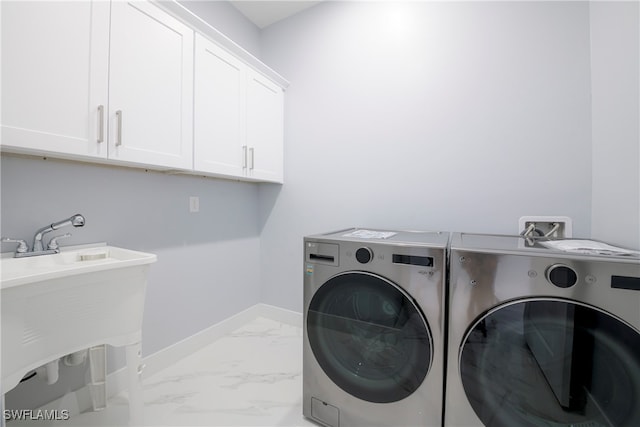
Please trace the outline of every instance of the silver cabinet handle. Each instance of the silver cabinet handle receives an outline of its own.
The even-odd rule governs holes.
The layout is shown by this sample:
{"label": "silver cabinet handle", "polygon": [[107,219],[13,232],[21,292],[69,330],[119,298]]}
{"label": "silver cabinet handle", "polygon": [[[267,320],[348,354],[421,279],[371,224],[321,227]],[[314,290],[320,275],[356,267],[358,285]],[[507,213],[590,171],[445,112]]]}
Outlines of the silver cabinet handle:
{"label": "silver cabinet handle", "polygon": [[101,143],[104,142],[104,105],[99,105],[98,108],[98,134],[97,143]]}
{"label": "silver cabinet handle", "polygon": [[121,110],[117,110],[115,114],[116,114],[117,124],[116,137],[116,141],[115,146],[121,146],[122,144],[122,112]]}
{"label": "silver cabinet handle", "polygon": [[250,169],[253,170],[254,168],[254,164],[255,152],[254,147],[251,147],[249,150],[251,155],[250,158],[251,160],[250,165],[251,163]]}
{"label": "silver cabinet handle", "polygon": [[248,157],[248,148],[246,145],[242,147],[243,151],[243,159],[242,168],[245,169],[247,168],[248,162],[247,155]]}

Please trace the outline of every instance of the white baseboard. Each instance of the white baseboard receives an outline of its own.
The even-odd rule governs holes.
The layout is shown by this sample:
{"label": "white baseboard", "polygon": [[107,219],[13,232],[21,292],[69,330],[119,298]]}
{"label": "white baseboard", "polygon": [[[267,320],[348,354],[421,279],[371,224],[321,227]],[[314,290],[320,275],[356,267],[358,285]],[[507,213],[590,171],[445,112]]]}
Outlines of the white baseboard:
{"label": "white baseboard", "polygon": [[[143,380],[161,371],[235,330],[259,317],[264,317],[294,326],[302,327],[303,318],[301,313],[265,304],[259,303],[241,312],[215,324],[210,327],[180,341],[155,353],[143,358],[144,369],[142,373]],[[70,415],[73,416],[92,409],[92,403],[88,385],[81,388],[45,405],[39,409],[53,410],[63,408],[69,410]],[[107,375],[107,398],[113,397],[128,389],[128,380],[126,367],[124,367]]]}
{"label": "white baseboard", "polygon": [[251,307],[256,309],[258,316],[264,317],[284,323],[292,326],[299,327],[303,327],[303,318],[302,313],[261,303]]}

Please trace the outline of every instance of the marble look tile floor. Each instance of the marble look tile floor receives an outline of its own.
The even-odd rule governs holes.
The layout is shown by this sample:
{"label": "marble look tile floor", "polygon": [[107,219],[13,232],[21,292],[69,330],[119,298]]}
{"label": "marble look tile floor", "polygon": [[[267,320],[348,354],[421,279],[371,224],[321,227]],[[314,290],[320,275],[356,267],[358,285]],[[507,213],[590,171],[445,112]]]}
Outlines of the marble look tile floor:
{"label": "marble look tile floor", "polygon": [[[156,374],[144,379],[144,426],[318,426],[302,416],[302,328],[260,317]],[[108,401],[108,406],[104,411],[82,413],[68,420],[50,424],[58,426],[126,426],[128,418],[128,403],[126,391]],[[45,427],[40,421],[37,427]]]}

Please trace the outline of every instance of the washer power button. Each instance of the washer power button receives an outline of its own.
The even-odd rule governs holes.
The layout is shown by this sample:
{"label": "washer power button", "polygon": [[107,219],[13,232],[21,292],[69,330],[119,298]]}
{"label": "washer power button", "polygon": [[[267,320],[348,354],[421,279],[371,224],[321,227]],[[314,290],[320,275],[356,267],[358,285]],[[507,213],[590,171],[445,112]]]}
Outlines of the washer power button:
{"label": "washer power button", "polygon": [[369,263],[372,259],[373,257],[373,253],[370,248],[364,247],[362,247],[356,250],[356,257],[357,261],[363,264]]}

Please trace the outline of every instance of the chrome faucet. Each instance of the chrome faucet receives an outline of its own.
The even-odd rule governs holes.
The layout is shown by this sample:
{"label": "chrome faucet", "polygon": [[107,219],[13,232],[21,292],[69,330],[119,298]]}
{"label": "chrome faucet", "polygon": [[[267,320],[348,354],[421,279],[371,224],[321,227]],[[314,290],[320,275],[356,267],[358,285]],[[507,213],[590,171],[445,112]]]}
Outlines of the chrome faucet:
{"label": "chrome faucet", "polygon": [[70,225],[77,227],[82,227],[85,223],[85,218],[80,214],[76,214],[69,218],[51,224],[40,229],[35,233],[31,250],[29,250],[28,246],[24,240],[8,238],[2,238],[2,242],[19,243],[15,255],[16,258],[42,255],[58,253],[60,251],[58,243],[58,239],[69,237],[69,233],[59,236],[53,237],[50,241],[46,250],[44,249],[42,241],[44,235],[54,230]]}
{"label": "chrome faucet", "polygon": [[43,235],[47,233],[69,225],[73,225],[75,227],[80,227],[84,226],[85,222],[85,218],[80,214],[76,214],[69,218],[52,224],[39,229],[36,233],[34,237],[33,243],[32,252],[40,252],[44,250],[42,242]]}

